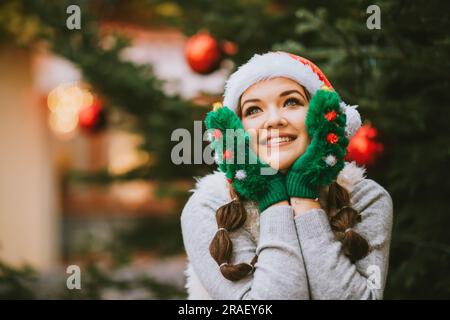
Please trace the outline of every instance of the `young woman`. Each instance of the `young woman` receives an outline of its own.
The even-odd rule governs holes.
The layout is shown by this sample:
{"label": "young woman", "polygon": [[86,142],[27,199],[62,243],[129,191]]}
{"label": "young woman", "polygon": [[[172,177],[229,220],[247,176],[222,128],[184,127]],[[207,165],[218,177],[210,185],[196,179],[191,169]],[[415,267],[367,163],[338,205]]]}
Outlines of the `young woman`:
{"label": "young woman", "polygon": [[[261,55],[256,55],[234,73],[226,83],[223,107],[208,114],[206,122],[213,135],[220,170],[198,180],[195,191],[185,206],[181,218],[183,239],[189,261],[187,269],[187,287],[190,299],[382,299],[387,274],[393,210],[391,197],[386,190],[374,181],[365,178],[365,170],[343,160],[348,141],[362,124],[356,109],[343,103],[323,73],[309,60],[283,52],[271,52]],[[258,158],[256,166],[229,164],[225,161],[235,157],[232,151],[217,148],[217,144],[229,136],[224,131],[230,127],[256,133],[256,139],[246,140],[250,149]],[[277,170],[276,174],[263,175],[260,169],[265,166]]]}

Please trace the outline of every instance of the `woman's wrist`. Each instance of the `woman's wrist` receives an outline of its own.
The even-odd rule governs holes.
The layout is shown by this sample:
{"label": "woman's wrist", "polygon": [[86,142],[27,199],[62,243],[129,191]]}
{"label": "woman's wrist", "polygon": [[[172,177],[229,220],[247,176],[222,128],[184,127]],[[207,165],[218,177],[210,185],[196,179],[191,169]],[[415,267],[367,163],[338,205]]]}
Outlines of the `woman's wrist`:
{"label": "woman's wrist", "polygon": [[272,206],[289,206],[289,202],[286,200],[282,200],[284,201],[280,201],[276,203],[272,204]]}
{"label": "woman's wrist", "polygon": [[310,210],[313,209],[319,209],[321,208],[318,199],[301,198],[295,197],[291,197],[290,200],[291,205],[294,211],[294,215],[305,213]]}

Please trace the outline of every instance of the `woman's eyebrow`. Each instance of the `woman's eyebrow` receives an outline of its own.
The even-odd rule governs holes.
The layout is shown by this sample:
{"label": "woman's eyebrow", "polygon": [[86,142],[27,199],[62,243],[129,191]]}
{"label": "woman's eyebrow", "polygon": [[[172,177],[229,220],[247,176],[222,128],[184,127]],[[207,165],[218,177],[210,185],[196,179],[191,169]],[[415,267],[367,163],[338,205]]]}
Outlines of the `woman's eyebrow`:
{"label": "woman's eyebrow", "polygon": [[302,96],[305,100],[306,102],[306,98],[300,91],[296,90],[287,90],[289,91],[285,91],[280,94],[280,98],[281,97],[288,95],[292,93],[297,93]]}
{"label": "woman's eyebrow", "polygon": [[[302,96],[305,100],[306,102],[306,98],[300,91],[296,90],[288,90],[283,92],[278,96],[282,97],[288,95],[292,93],[297,93]],[[251,102],[259,102],[262,100],[258,99],[247,99],[249,100],[245,100],[241,105],[242,108],[246,103]]]}
{"label": "woman's eyebrow", "polygon": [[247,99],[249,100],[245,100],[242,104],[241,106],[243,107],[246,103],[251,102],[259,102],[262,100],[258,99]]}

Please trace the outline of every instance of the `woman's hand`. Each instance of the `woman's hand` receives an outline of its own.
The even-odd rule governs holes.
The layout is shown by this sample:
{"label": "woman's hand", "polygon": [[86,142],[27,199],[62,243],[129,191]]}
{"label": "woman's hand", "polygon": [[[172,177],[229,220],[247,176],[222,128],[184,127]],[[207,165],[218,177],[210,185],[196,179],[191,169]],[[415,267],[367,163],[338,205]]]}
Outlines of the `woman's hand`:
{"label": "woman's hand", "polygon": [[247,199],[257,201],[261,213],[267,208],[275,204],[283,203],[288,204],[285,176],[262,161],[257,156],[250,146],[250,134],[244,131],[240,118],[233,111],[226,107],[221,107],[208,113],[205,122],[208,129],[212,137],[211,147],[215,150],[216,160],[221,171],[224,172],[229,182],[238,193]]}
{"label": "woman's hand", "polygon": [[294,215],[296,216],[300,214],[304,213],[312,209],[319,209],[321,208],[319,202],[316,200],[304,198],[291,197],[290,199],[290,203],[294,211]]}
{"label": "woman's hand", "polygon": [[[306,124],[309,134],[312,138],[311,142],[304,154],[295,161],[288,173],[286,180],[288,196],[292,199],[300,198],[305,199],[318,199],[320,187],[329,184],[334,181],[344,165],[344,158],[349,139],[345,136],[345,130],[346,118],[345,113],[341,111],[340,104],[341,100],[337,93],[333,90],[329,89],[322,89],[317,91],[310,101],[308,112],[306,118]],[[298,206],[304,209],[312,206],[312,202],[306,202],[302,201]]]}

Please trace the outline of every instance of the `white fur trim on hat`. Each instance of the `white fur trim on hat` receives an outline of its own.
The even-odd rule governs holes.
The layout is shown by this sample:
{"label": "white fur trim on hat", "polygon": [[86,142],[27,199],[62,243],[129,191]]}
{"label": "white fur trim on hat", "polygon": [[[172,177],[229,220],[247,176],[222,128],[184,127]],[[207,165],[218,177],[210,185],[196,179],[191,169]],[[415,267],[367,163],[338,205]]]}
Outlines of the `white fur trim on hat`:
{"label": "white fur trim on hat", "polygon": [[312,96],[324,84],[310,66],[297,61],[288,54],[284,52],[270,52],[260,55],[256,54],[246,63],[240,67],[230,77],[225,84],[225,88],[223,105],[235,111],[238,105],[239,99],[243,92],[256,82],[266,79],[277,77],[285,77],[293,80],[304,86]]}
{"label": "white fur trim on hat", "polygon": [[[255,83],[259,81],[276,77],[285,77],[295,81],[304,86],[312,96],[325,84],[323,82],[310,66],[295,59],[286,52],[269,52],[261,55],[256,54],[246,63],[239,67],[237,71],[232,74],[226,82],[224,96],[223,105],[236,112],[237,107],[242,93]],[[346,135],[350,138],[354,135],[361,125],[361,119],[359,113],[356,109],[357,106],[350,106],[342,102],[341,107],[346,114],[347,119],[346,126]]]}

